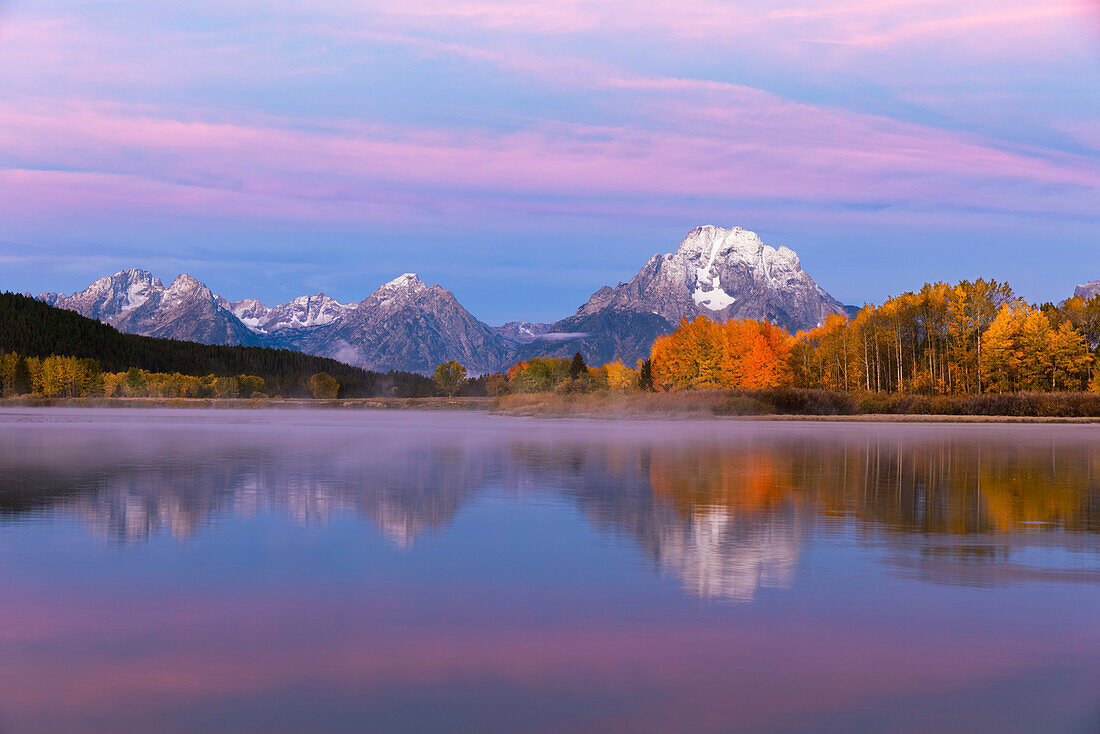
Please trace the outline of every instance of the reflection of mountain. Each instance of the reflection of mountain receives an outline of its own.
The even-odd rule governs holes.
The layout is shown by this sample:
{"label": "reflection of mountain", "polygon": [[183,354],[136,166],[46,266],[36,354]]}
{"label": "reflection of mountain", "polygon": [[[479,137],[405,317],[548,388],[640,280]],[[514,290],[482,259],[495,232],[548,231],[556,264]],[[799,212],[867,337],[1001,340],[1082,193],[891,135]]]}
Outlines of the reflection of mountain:
{"label": "reflection of mountain", "polygon": [[811,427],[728,425],[721,430],[700,429],[700,435],[665,435],[633,443],[617,441],[613,433],[595,442],[524,446],[512,456],[531,473],[522,484],[562,486],[598,525],[636,539],[660,568],[674,573],[692,594],[748,601],[758,588],[789,586],[808,533],[842,531],[891,546],[927,579],[969,583],[982,575],[977,566],[998,566],[988,578],[1010,580],[1042,577],[1007,565],[1014,551],[1034,541],[1070,547],[1096,546],[1077,539],[1079,533],[1100,533],[1100,480],[1091,468],[1100,466],[1100,443],[1074,441],[1036,446],[1025,433],[1016,438],[993,427],[986,437],[967,428],[848,426]]}
{"label": "reflection of mountain", "polygon": [[[546,491],[573,502],[598,529],[629,539],[659,568],[678,577],[691,594],[747,601],[761,588],[790,585],[803,548],[819,535],[839,532],[892,548],[898,566],[931,578],[970,583],[976,568],[997,566],[1005,579],[1031,578],[1026,569],[1011,569],[1018,549],[1033,542],[1094,549],[1100,526],[1100,443],[1081,433],[1058,434],[1056,427],[967,429],[946,427],[703,423],[618,428],[599,424],[521,424],[475,416],[438,418],[428,414],[377,419],[312,417],[313,423],[269,415],[237,424],[176,424],[55,426],[6,432],[0,450],[0,516],[47,512],[73,513],[102,535],[125,542],[142,541],[159,532],[187,538],[219,517],[275,513],[302,523],[324,523],[337,512],[368,517],[392,543],[405,548],[423,533],[450,523],[463,503],[489,485],[521,494]],[[43,429],[50,440],[34,438]]]}
{"label": "reflection of mountain", "polygon": [[[716,503],[713,468],[719,464],[702,458],[722,455],[718,446],[655,447],[648,440],[635,444],[612,443],[599,446],[587,441],[553,445],[521,444],[512,453],[510,486],[527,490],[539,487],[557,488],[570,496],[600,529],[635,540],[659,569],[677,576],[688,591],[700,597],[750,601],[759,587],[784,587],[791,581],[800,551],[803,524],[796,504],[782,499],[765,512],[748,512]],[[689,497],[686,505],[676,502],[659,480],[682,471]]]}
{"label": "reflection of mountain", "polygon": [[710,508],[692,515],[684,524],[667,526],[656,547],[660,565],[676,574],[691,593],[702,598],[726,598],[738,601],[752,601],[757,589],[763,587],[782,588],[791,585],[800,551],[798,524],[793,517],[775,518],[761,522],[759,518],[746,522],[734,516],[726,508]]}
{"label": "reflection of mountain", "polygon": [[[6,486],[0,481],[0,506],[10,513],[42,510],[33,494],[46,498],[51,509],[75,514],[99,535],[123,542],[142,542],[163,531],[177,538],[187,538],[221,515],[251,516],[276,512],[303,524],[322,524],[335,514],[349,511],[370,518],[388,538],[405,548],[422,532],[447,524],[466,496],[480,488],[487,461],[481,455],[449,446],[379,441],[370,447],[340,437],[322,442],[333,452],[330,456],[312,441],[280,443],[246,436],[231,442],[195,435],[183,443],[153,440],[112,444],[96,436],[70,439],[63,456],[27,453],[17,457],[0,455],[0,462],[21,480]],[[36,486],[38,492],[27,495],[25,485]],[[171,457],[162,463],[152,459],[158,456]]]}

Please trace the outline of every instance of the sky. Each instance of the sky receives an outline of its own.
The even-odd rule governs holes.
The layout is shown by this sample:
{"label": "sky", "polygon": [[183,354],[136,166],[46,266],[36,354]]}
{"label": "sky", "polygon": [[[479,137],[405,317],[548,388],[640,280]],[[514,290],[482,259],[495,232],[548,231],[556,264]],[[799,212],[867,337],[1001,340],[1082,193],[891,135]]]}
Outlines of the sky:
{"label": "sky", "polygon": [[343,302],[363,299],[380,284],[408,271],[451,289],[465,306],[488,323],[569,316],[598,287],[630,279],[653,253],[670,252],[695,225],[743,226],[796,251],[816,282],[846,303],[877,302],[930,281],[985,277],[1007,280],[1029,301],[1061,300],[1084,280],[1100,279],[1100,0],[204,0],[0,0],[0,290],[70,292],[128,266],[149,269],[166,281],[186,271],[232,300],[256,296],[270,305],[320,290]]}

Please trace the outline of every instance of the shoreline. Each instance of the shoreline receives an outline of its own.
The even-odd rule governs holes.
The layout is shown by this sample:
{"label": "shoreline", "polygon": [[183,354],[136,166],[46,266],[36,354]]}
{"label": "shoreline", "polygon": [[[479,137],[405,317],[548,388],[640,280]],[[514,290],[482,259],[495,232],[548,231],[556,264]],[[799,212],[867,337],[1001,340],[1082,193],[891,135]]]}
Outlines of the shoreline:
{"label": "shoreline", "polygon": [[323,409],[328,410],[415,410],[486,413],[499,416],[547,419],[577,419],[603,421],[709,420],[755,422],[887,423],[988,424],[1100,424],[1100,416],[1027,416],[1007,415],[870,413],[845,415],[804,413],[718,414],[699,401],[687,401],[671,405],[634,401],[629,405],[611,405],[606,401],[578,400],[549,404],[528,398],[510,406],[510,399],[480,397],[432,398],[360,398],[338,399],[274,398],[31,398],[0,398],[0,408],[72,408],[230,410],[234,409],[269,410]]}
{"label": "shoreline", "polygon": [[489,412],[492,408],[492,398],[472,397],[440,398],[356,398],[339,399],[279,398],[151,398],[147,397],[125,398],[75,397],[50,398],[40,397],[19,397],[15,398],[0,398],[0,408],[130,408],[147,409],[170,408],[194,409],[328,409],[403,410],[437,410]]}

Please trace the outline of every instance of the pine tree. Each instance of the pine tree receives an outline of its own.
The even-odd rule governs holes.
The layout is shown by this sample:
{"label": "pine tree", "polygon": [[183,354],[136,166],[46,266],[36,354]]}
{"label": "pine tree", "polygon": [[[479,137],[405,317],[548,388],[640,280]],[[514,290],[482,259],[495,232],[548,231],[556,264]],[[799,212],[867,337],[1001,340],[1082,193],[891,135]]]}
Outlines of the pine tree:
{"label": "pine tree", "polygon": [[588,373],[588,367],[582,354],[578,350],[573,357],[571,362],[569,371],[571,379],[575,380],[580,378]]}
{"label": "pine tree", "polygon": [[650,358],[639,361],[638,380],[638,386],[641,391],[646,392],[653,392],[655,388],[653,373],[653,360]]}

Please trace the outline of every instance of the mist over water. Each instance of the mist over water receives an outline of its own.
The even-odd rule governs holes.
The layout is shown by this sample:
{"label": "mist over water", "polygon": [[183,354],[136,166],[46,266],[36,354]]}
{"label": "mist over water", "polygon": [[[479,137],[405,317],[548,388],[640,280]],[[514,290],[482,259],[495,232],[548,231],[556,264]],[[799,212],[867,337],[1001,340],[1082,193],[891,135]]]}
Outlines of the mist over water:
{"label": "mist over water", "polygon": [[0,418],[0,731],[728,732],[733,731],[1097,731],[1100,723],[1100,427],[1056,425],[958,425],[530,420],[461,413],[317,411],[6,410]]}

